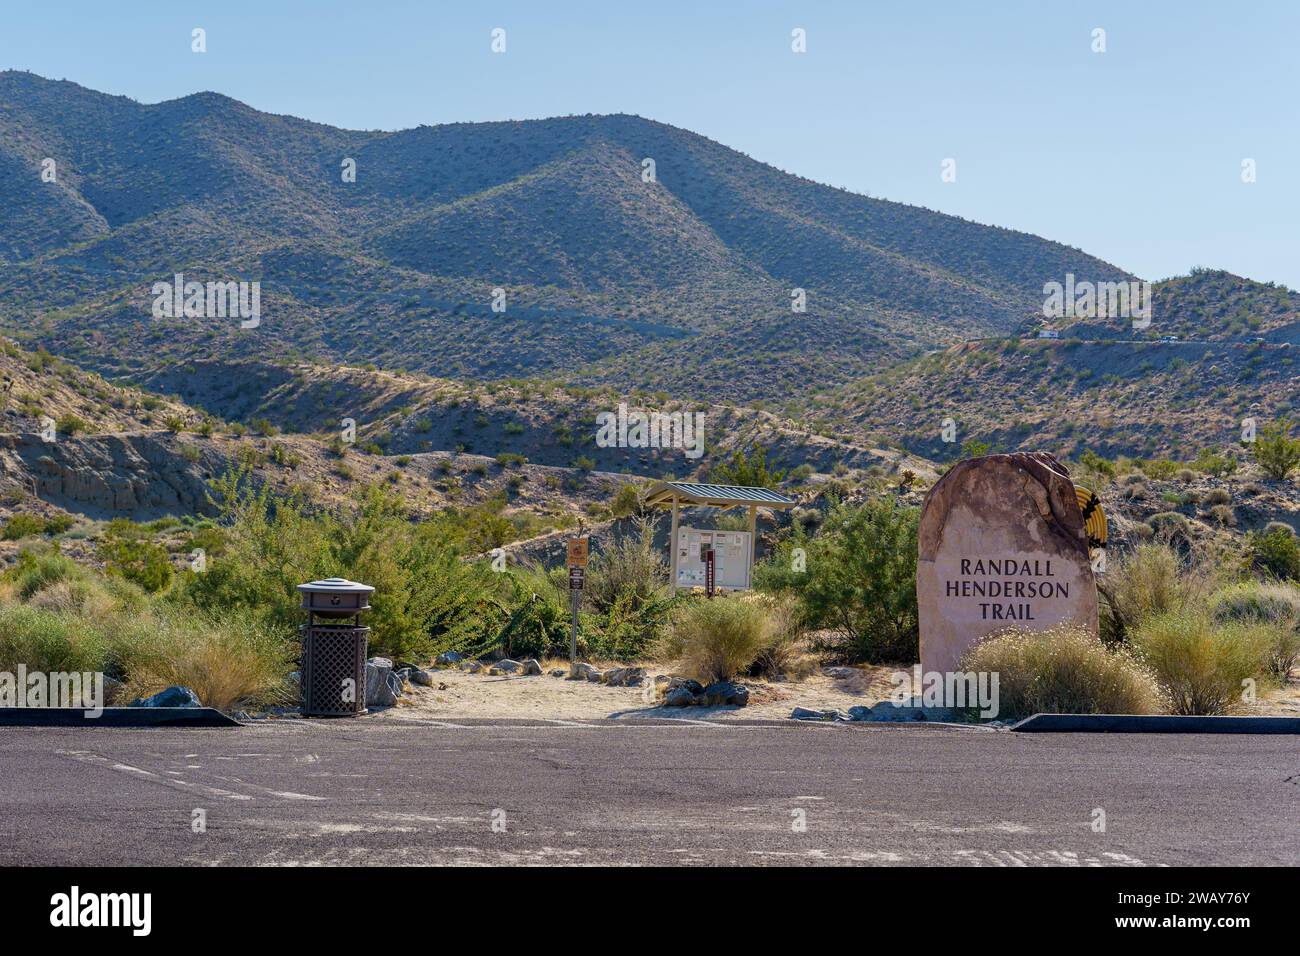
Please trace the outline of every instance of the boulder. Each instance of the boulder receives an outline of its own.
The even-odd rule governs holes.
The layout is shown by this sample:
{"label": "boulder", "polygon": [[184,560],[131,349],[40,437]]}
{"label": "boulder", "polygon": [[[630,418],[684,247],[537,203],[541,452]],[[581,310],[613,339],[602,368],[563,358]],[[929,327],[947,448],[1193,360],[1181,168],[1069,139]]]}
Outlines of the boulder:
{"label": "boulder", "polygon": [[567,671],[562,668],[556,668],[558,669],[553,669],[549,672],[550,676],[557,678],[563,678],[567,675]]}
{"label": "boulder", "polygon": [[592,680],[599,681],[601,675],[600,671],[590,664],[585,662],[578,662],[573,667],[569,675],[570,679],[579,680]]}
{"label": "boulder", "polygon": [[468,661],[463,661],[459,666],[459,670],[469,673],[478,673],[483,670],[483,665],[478,661],[470,660]]}
{"label": "boulder", "polygon": [[696,680],[674,676],[667,679],[667,691],[669,692],[676,689],[683,688],[693,695],[703,694],[704,686]]}
{"label": "boulder", "polygon": [[434,682],[432,673],[419,667],[411,670],[409,677],[412,683],[422,686],[432,686]]}
{"label": "boulder", "polygon": [[492,665],[488,673],[496,675],[522,673],[525,666],[519,662],[507,658],[497,661]]}
{"label": "boulder", "polygon": [[957,713],[953,708],[931,707],[927,708],[920,705],[918,697],[901,705],[891,700],[882,701],[868,708],[854,708],[853,711],[866,712],[864,716],[855,716],[854,719],[881,722],[935,721],[942,722],[957,720]]}
{"label": "boulder", "polygon": [[646,675],[645,669],[640,667],[617,667],[605,672],[602,677],[603,682],[612,686],[640,686]]}
{"label": "boulder", "polygon": [[543,673],[540,662],[535,659],[528,659],[522,663],[522,673],[527,676],[540,675]]}
{"label": "boulder", "polygon": [[742,707],[748,705],[749,691],[747,687],[730,681],[712,683],[704,689],[701,702],[703,706],[737,706]]}
{"label": "boulder", "polygon": [[464,657],[453,649],[452,651],[447,651],[439,655],[435,660],[435,664],[442,666],[453,666],[462,662]]}
{"label": "boulder", "polygon": [[833,709],[826,710],[795,707],[791,715],[791,719],[814,721],[839,721],[844,719],[844,715],[837,710]]}
{"label": "boulder", "polygon": [[196,694],[191,688],[180,686],[171,686],[147,698],[137,698],[129,705],[133,707],[199,707],[203,706]]}
{"label": "boulder", "polygon": [[664,706],[673,707],[683,707],[695,705],[697,697],[684,687],[679,687],[668,692],[664,699]]}
{"label": "boulder", "polygon": [[393,675],[391,659],[375,657],[366,661],[366,673],[365,703],[367,707],[378,706],[394,706],[401,691],[400,681]]}

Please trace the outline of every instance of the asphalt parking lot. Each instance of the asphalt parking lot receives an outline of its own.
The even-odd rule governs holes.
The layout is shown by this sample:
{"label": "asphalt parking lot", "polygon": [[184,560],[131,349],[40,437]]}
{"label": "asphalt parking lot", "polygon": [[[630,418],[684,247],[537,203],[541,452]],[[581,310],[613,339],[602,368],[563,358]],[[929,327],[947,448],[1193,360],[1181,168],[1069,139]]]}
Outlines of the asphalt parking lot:
{"label": "asphalt parking lot", "polygon": [[620,721],[269,721],[231,729],[0,728],[0,865],[591,864],[927,864],[980,866],[1292,865],[1300,864],[1300,751],[1294,736],[1090,734],[1026,734],[958,727]]}

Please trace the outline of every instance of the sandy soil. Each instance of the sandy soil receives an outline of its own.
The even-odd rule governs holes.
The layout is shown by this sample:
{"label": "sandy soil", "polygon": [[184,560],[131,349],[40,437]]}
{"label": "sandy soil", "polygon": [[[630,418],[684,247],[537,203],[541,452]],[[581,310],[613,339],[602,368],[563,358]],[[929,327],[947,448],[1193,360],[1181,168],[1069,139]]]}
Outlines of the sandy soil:
{"label": "sandy soil", "polygon": [[[438,683],[431,687],[412,686],[396,707],[374,714],[379,720],[386,717],[431,719],[463,717],[495,717],[559,719],[662,717],[693,719],[705,717],[712,719],[744,718],[749,719],[788,718],[794,706],[844,710],[855,705],[869,705],[886,698],[892,689],[889,667],[829,667],[798,682],[745,680],[751,694],[748,707],[668,708],[657,706],[649,689],[613,687],[549,676],[550,664],[543,676],[514,677],[471,674],[451,669],[434,671]],[[646,668],[650,677],[667,670]]]}
{"label": "sandy soil", "polygon": [[[651,717],[685,719],[787,719],[795,706],[846,711],[851,706],[874,704],[891,696],[893,667],[826,667],[800,681],[744,680],[752,693],[748,707],[668,708],[657,706],[649,688],[610,687],[585,681],[572,681],[548,675],[560,662],[547,662],[543,676],[515,677],[472,674],[453,669],[434,671],[437,682],[432,688],[412,685],[397,706],[373,713],[370,719],[403,718],[435,719],[474,718],[499,718],[568,720]],[[1240,712],[1253,715],[1300,716],[1300,684],[1294,673],[1287,687],[1265,693],[1255,705]],[[646,667],[651,679],[666,669]]]}

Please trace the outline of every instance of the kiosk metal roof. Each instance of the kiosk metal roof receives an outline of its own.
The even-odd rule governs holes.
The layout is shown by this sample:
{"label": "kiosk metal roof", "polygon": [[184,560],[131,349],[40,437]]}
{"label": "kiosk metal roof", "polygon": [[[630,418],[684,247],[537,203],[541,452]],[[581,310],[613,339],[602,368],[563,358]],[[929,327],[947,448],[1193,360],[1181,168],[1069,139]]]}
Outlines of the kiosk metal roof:
{"label": "kiosk metal roof", "polygon": [[797,500],[767,488],[674,481],[660,481],[655,483],[647,493],[646,503],[651,506],[661,506],[670,504],[674,498],[683,504],[706,505],[728,508],[743,505],[756,505],[779,510],[793,508]]}

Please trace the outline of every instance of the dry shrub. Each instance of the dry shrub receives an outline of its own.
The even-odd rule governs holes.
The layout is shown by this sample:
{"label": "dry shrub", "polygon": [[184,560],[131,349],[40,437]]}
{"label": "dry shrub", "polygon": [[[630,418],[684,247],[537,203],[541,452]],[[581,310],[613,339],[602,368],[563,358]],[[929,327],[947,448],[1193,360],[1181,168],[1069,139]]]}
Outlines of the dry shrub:
{"label": "dry shrub", "polygon": [[1098,589],[1101,596],[1101,635],[1108,643],[1125,640],[1136,627],[1153,616],[1187,606],[1208,596],[1215,584],[1213,574],[1205,565],[1184,558],[1168,544],[1152,541],[1139,544],[1132,553],[1113,563],[1107,573],[1098,579]]}
{"label": "dry shrub", "polygon": [[1216,593],[1210,601],[1211,614],[1216,622],[1252,622],[1268,627],[1270,631],[1268,671],[1276,679],[1284,682],[1300,657],[1300,587],[1288,583],[1252,581],[1239,583]]}
{"label": "dry shrub", "polygon": [[1025,716],[1036,713],[1088,713],[1154,714],[1164,710],[1164,702],[1155,676],[1124,649],[1110,649],[1088,631],[1074,626],[1063,625],[1043,631],[1007,630],[985,639],[964,655],[960,670],[998,674],[999,716]]}
{"label": "dry shrub", "polygon": [[680,658],[682,672],[705,683],[730,679],[750,669],[764,652],[774,647],[782,638],[782,627],[770,601],[757,597],[725,596],[691,601],[676,609],[663,648],[664,655]]}
{"label": "dry shrub", "polygon": [[1139,656],[1156,674],[1169,699],[1172,713],[1185,715],[1226,713],[1241,699],[1245,680],[1263,675],[1267,670],[1274,627],[1256,622],[1217,622],[1201,607],[1185,607],[1150,617],[1133,632],[1132,643]]}
{"label": "dry shrub", "polygon": [[803,653],[804,649],[803,632],[795,599],[791,595],[767,599],[773,632],[771,642],[762,648],[748,670],[751,675],[774,679],[779,677],[804,675],[807,669]]}
{"label": "dry shrub", "polygon": [[244,615],[232,615],[217,619],[191,612],[185,615],[174,611],[136,620],[123,626],[117,651],[127,676],[128,692],[134,696],[148,696],[171,685],[191,687],[205,706],[226,710],[240,704],[275,703],[287,700],[286,676],[297,648],[276,632]]}
{"label": "dry shrub", "polygon": [[28,601],[29,605],[36,608],[86,617],[95,620],[103,620],[113,613],[117,603],[107,590],[90,579],[69,579],[52,582],[34,593]]}

